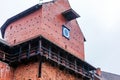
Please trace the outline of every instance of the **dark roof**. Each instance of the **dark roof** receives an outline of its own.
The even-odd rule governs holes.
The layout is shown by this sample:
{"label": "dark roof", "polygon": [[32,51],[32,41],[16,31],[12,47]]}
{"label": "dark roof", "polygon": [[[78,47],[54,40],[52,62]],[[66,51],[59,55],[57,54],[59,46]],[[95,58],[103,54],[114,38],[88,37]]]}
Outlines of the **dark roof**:
{"label": "dark roof", "polygon": [[103,80],[120,80],[120,75],[119,75],[112,73],[102,71],[102,76]]}
{"label": "dark roof", "polygon": [[62,14],[66,19],[67,20],[69,21],[77,18],[80,17],[73,9],[70,9],[62,13]]}
{"label": "dark roof", "polygon": [[102,71],[102,76],[103,80],[120,80],[120,75],[115,74],[107,72]]}
{"label": "dark roof", "polygon": [[1,28],[2,39],[3,38],[4,38],[5,31],[8,26],[9,25],[14,22],[32,13],[38,10],[43,6],[38,4],[34,6],[16,15],[10,18],[5,22]]}

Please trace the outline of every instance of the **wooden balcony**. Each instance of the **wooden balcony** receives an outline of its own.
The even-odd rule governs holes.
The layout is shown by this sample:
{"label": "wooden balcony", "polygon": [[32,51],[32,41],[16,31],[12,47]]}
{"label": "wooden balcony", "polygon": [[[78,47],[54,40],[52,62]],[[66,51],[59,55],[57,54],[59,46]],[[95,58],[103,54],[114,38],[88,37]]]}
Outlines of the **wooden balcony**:
{"label": "wooden balcony", "polygon": [[[16,65],[17,63],[18,67],[20,62],[21,64],[23,60],[28,60],[35,57],[35,58],[39,58],[43,59],[42,58],[46,60],[47,61],[51,62],[52,64],[56,64],[58,66],[66,69],[76,75],[82,76],[87,79],[84,80],[88,80],[93,78],[92,75],[94,75],[90,72],[96,69],[90,65],[84,61],[83,61],[71,54],[62,49],[58,46],[52,43],[46,39],[42,37],[38,37],[32,40],[27,41],[12,47],[13,48],[8,48],[11,50],[1,50],[0,53],[0,60],[1,60],[11,65],[12,66]],[[42,62],[39,63],[41,63],[40,65],[41,67]]]}

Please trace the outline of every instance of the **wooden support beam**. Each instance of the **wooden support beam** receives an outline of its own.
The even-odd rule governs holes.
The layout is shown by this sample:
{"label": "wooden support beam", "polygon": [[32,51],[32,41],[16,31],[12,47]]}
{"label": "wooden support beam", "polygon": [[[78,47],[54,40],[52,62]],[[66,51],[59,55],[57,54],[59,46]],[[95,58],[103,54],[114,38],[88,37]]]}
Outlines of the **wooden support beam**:
{"label": "wooden support beam", "polygon": [[51,44],[49,44],[49,51],[48,56],[50,60],[51,58]]}
{"label": "wooden support beam", "polygon": [[39,42],[38,53],[39,54],[42,56],[43,55],[41,51],[42,49],[42,40],[40,38]]}
{"label": "wooden support beam", "polygon": [[88,65],[87,67],[88,75],[90,75],[90,71],[89,73],[90,70]]}
{"label": "wooden support beam", "polygon": [[38,61],[39,64],[38,65],[38,78],[42,77],[41,76],[42,70],[41,72],[42,68],[42,55],[43,55],[41,51],[42,49],[42,42],[41,37],[39,41],[38,44],[39,42],[38,49],[38,53],[37,51],[38,57],[37,55]]}
{"label": "wooden support beam", "polygon": [[82,69],[82,71],[83,75],[85,70],[84,69],[84,64],[83,64]]}
{"label": "wooden support beam", "polygon": [[93,69],[92,74],[92,80],[94,80],[94,75],[95,73]]}
{"label": "wooden support beam", "polygon": [[22,47],[20,45],[19,51],[18,60],[20,63],[21,59]]}
{"label": "wooden support beam", "polygon": [[71,65],[69,63],[68,57],[69,57],[67,53],[65,53],[65,65],[67,66]]}
{"label": "wooden support beam", "polygon": [[28,47],[27,58],[28,60],[30,57],[30,55],[31,45],[29,41]]}
{"label": "wooden support beam", "polygon": [[5,52],[3,55],[3,59],[1,60],[5,61],[6,57]]}
{"label": "wooden support beam", "polygon": [[38,64],[39,62],[38,67],[38,78],[42,77],[41,76],[42,70],[42,56],[40,55],[38,55]]}
{"label": "wooden support beam", "polygon": [[74,60],[75,68],[76,73],[77,71],[77,60],[75,59],[74,58],[75,62]]}
{"label": "wooden support beam", "polygon": [[58,59],[58,66],[60,63],[60,50],[58,50],[58,55],[57,53]]}

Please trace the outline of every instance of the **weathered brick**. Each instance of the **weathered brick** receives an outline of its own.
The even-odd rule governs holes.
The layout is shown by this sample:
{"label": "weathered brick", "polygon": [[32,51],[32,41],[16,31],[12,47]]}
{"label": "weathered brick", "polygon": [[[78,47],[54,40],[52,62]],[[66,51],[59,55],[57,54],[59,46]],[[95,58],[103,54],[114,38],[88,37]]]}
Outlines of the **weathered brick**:
{"label": "weathered brick", "polygon": [[[66,11],[66,10],[70,9],[70,4],[69,6],[68,0],[57,0],[53,3],[47,3],[42,5],[42,8],[35,12],[14,22],[9,25],[6,30],[5,35],[5,40],[11,44],[12,45],[14,45],[27,40],[32,38],[36,36],[40,36],[41,35],[48,39],[52,42],[56,44],[67,51],[79,58],[82,58],[80,59],[84,60],[84,37],[76,20],[68,21],[67,22],[63,16],[62,17],[62,12]],[[70,29],[70,38],[69,40],[62,36],[62,25],[64,25]]]}
{"label": "weathered brick", "polygon": [[19,67],[15,69],[14,70],[14,80],[69,80],[67,79],[72,80],[76,80],[77,79],[76,76],[72,75],[67,72],[63,70],[64,71],[61,70],[57,67],[53,67],[50,63],[46,62],[42,64],[41,78],[38,78],[38,62],[33,62],[35,63],[28,63],[26,66],[25,64],[19,65]]}
{"label": "weathered brick", "polygon": [[13,70],[9,65],[5,63],[0,61],[0,80],[13,80]]}
{"label": "weathered brick", "polygon": [[[70,9],[70,4],[69,6],[68,0],[57,0],[53,3],[46,3],[42,5],[42,8],[35,12],[20,19],[10,24],[7,28],[5,32],[5,40],[12,45],[15,45],[28,40],[29,39],[42,35],[44,37],[70,53],[83,60],[84,60],[84,37],[76,20],[69,21],[69,22],[62,16],[62,12],[66,11],[66,10]],[[0,62],[0,80],[77,80],[76,77],[76,76],[69,74],[67,71],[63,70],[63,71],[56,67],[51,66],[51,64],[46,62],[42,64],[42,71],[41,78],[38,78],[38,71],[39,63],[37,62],[31,62],[27,64],[19,64],[19,66],[18,67],[13,69],[6,64],[2,62]],[[66,25],[65,26],[70,29],[70,38],[69,40],[62,36],[62,25]],[[83,80],[81,79],[80,79],[78,80]]]}
{"label": "weathered brick", "polygon": [[14,72],[14,79],[17,80],[37,80],[38,64],[37,62],[33,62],[35,63],[24,64],[18,65],[20,66],[16,68]]}

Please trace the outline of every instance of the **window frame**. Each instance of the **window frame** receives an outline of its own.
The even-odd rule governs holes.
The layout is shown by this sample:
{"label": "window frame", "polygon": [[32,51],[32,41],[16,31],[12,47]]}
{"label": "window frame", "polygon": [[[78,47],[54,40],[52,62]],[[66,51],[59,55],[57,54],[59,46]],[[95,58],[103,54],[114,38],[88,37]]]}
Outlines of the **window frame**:
{"label": "window frame", "polygon": [[[63,36],[67,39],[69,40],[70,38],[70,29],[68,28],[64,25],[62,25],[62,36]],[[65,29],[68,33],[67,34],[69,35],[66,35],[65,31],[64,33]]]}

